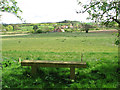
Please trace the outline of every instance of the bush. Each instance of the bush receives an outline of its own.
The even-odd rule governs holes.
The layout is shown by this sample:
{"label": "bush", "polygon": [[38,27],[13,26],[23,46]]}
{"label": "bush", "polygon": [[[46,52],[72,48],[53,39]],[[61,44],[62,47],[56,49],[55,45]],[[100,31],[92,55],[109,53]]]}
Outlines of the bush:
{"label": "bush", "polygon": [[101,30],[98,28],[96,28],[96,30]]}
{"label": "bush", "polygon": [[7,27],[5,27],[6,31],[7,31],[11,30]]}
{"label": "bush", "polygon": [[43,33],[43,31],[39,29],[39,31],[38,29],[36,33]]}
{"label": "bush", "polygon": [[70,29],[65,29],[65,32],[72,32],[72,30]]}
{"label": "bush", "polygon": [[114,42],[116,43],[114,44],[119,45],[120,43],[119,39]]}
{"label": "bush", "polygon": [[13,29],[14,28],[10,25],[9,25],[5,27],[6,31],[12,31]]}
{"label": "bush", "polygon": [[15,30],[19,30],[19,26],[14,24],[15,25],[11,25],[13,26],[13,32]]}
{"label": "bush", "polygon": [[6,26],[11,30],[13,30],[13,27],[10,25]]}
{"label": "bush", "polygon": [[34,30],[31,30],[28,32],[33,33],[34,33]]}
{"label": "bush", "polygon": [[43,32],[46,33],[52,31],[50,30],[52,29],[47,26],[46,26],[42,28]]}

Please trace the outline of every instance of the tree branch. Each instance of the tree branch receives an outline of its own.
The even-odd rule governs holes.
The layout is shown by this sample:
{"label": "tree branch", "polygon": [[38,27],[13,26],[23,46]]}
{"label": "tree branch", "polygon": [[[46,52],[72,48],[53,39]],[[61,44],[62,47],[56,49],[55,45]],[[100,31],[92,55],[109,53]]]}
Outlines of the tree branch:
{"label": "tree branch", "polygon": [[[91,1],[89,6],[88,4],[89,7],[85,8],[84,12],[83,10],[82,12],[83,14],[84,13],[92,7],[93,7],[101,2],[95,2],[94,5]],[[82,11],[78,12],[76,10],[76,13],[81,13],[81,12]],[[93,4],[93,5],[92,6],[92,4]],[[84,6],[84,5],[83,4],[83,6]]]}
{"label": "tree branch", "polygon": [[120,21],[118,19],[114,19],[114,17],[112,17],[113,21],[117,22],[120,26]]}

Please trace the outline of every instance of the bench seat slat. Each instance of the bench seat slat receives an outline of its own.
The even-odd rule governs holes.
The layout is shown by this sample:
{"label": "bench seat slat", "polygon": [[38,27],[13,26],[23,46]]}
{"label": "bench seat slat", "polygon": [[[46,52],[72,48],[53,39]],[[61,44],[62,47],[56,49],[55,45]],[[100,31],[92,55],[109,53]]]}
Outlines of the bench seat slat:
{"label": "bench seat slat", "polygon": [[31,64],[35,63],[34,64],[38,63],[42,63],[42,64],[46,63],[53,64],[79,64],[77,65],[81,64],[85,64],[87,63],[80,62],[68,61],[70,62],[66,61],[47,61],[35,60],[25,60],[20,63],[33,63]]}
{"label": "bench seat slat", "polygon": [[86,67],[86,63],[76,62],[70,62],[56,61],[48,61],[34,60],[25,60],[21,62],[21,65],[24,66],[32,66],[33,65],[43,67],[70,67],[81,68],[84,67],[82,68]]}

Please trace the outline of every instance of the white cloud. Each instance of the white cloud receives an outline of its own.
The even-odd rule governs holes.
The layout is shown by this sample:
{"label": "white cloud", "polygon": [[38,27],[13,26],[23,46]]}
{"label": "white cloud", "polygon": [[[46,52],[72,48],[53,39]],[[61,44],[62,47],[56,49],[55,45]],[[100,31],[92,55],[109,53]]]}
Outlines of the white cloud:
{"label": "white cloud", "polygon": [[0,23],[8,23],[6,24],[13,23],[21,23],[23,22],[14,15],[14,14],[6,12],[1,12],[2,17],[1,18],[2,21]]}
{"label": "white cloud", "polygon": [[[86,21],[86,18],[85,17],[89,16],[86,14],[80,15],[82,14],[77,14],[76,11],[78,7],[77,4],[77,0],[15,0],[18,2],[18,6],[20,7],[23,12],[24,13],[20,14],[24,19],[25,20],[27,21],[25,22],[32,23],[48,22],[53,22],[65,20],[73,20],[82,21]],[[13,15],[3,14],[3,18],[2,22],[11,23],[15,23],[13,22],[20,23],[20,21]]]}

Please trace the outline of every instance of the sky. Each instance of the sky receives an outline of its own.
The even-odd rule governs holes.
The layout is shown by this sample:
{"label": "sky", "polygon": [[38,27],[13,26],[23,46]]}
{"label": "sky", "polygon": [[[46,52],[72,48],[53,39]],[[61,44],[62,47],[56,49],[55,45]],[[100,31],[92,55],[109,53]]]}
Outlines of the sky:
{"label": "sky", "polygon": [[[34,23],[51,22],[56,22],[66,20],[70,20],[74,21],[74,20],[76,21],[89,22],[89,21],[85,19],[89,16],[88,15],[87,13],[82,14],[78,14],[77,15],[76,10],[79,10],[80,8],[77,4],[77,0],[15,0],[19,3],[17,4],[23,12],[19,15],[27,22],[25,23]],[[15,23],[22,23],[22,21],[20,20],[13,14],[5,12],[1,13],[2,15],[2,23],[8,23],[6,24]],[[83,3],[87,3],[88,0],[81,0],[85,2]]]}

